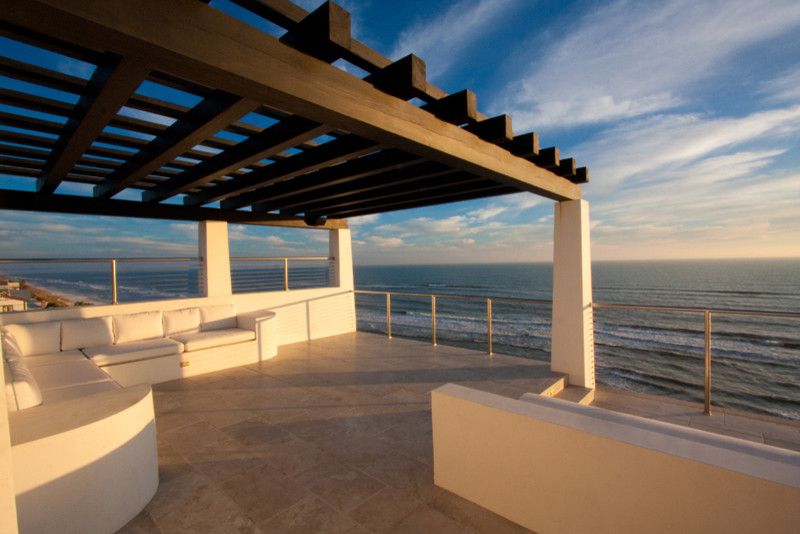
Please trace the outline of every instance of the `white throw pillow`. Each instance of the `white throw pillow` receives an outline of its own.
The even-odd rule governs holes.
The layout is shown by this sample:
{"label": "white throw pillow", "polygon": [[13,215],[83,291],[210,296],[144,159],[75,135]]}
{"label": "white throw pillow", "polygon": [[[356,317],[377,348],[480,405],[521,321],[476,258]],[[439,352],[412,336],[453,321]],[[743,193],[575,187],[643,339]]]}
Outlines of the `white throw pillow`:
{"label": "white throw pillow", "polygon": [[42,397],[41,392],[31,372],[25,363],[24,359],[20,359],[9,362],[6,362],[6,366],[5,370],[10,374],[10,382],[15,400],[16,408],[20,410],[40,405],[42,402]]}
{"label": "white throw pillow", "polygon": [[164,337],[164,332],[161,312],[157,311],[113,316],[115,339],[115,343],[119,344],[129,342]]}
{"label": "white throw pillow", "polygon": [[[44,322],[38,323],[7,325],[3,329],[4,338],[8,338],[3,348],[5,353],[7,349],[10,353],[16,351],[19,356],[30,356],[51,353],[60,351],[61,341],[61,322]],[[6,359],[13,359],[13,354],[10,354]]]}
{"label": "white throw pillow", "polygon": [[203,331],[236,328],[237,324],[235,309],[233,305],[219,305],[215,306],[208,306],[200,308],[201,320],[201,330]]}
{"label": "white throw pillow", "polygon": [[164,319],[164,328],[166,336],[174,334],[197,332],[200,328],[200,312],[198,308],[188,308],[179,310],[165,311],[163,315]]}
{"label": "white throw pillow", "polygon": [[111,317],[100,317],[88,319],[70,320],[62,322],[62,331],[61,350],[64,351],[109,345],[113,344],[114,340]]}

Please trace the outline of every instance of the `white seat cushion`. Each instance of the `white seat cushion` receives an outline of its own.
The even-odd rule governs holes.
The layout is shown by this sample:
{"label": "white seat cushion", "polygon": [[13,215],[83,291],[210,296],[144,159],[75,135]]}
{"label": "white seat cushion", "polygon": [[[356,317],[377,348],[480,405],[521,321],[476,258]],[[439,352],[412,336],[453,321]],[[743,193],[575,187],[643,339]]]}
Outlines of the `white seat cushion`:
{"label": "white seat cushion", "polygon": [[182,353],[184,349],[183,344],[170,338],[161,338],[143,341],[89,348],[82,351],[95,364],[99,366],[124,363],[132,361],[142,360]]}
{"label": "white seat cushion", "polygon": [[58,364],[79,361],[86,361],[86,357],[78,350],[65,351],[38,355],[24,358],[26,365],[30,368],[34,368],[45,365]]}
{"label": "white seat cushion", "polygon": [[83,319],[62,321],[61,326],[61,350],[65,351],[90,347],[112,344],[114,340],[111,317],[98,317]]}
{"label": "white seat cushion", "polygon": [[9,407],[13,410],[21,410],[42,404],[42,395],[36,379],[31,371],[26,365],[24,359],[16,359],[16,360],[4,362],[5,371],[7,375],[6,380],[6,386],[7,400],[11,401]]}
{"label": "white seat cushion", "polygon": [[201,331],[228,329],[237,328],[237,323],[235,309],[233,305],[218,305],[214,306],[208,306],[200,308],[201,322]]}
{"label": "white seat cushion", "polygon": [[44,391],[93,383],[108,380],[109,376],[88,360],[84,359],[83,361],[74,361],[40,366],[32,368],[31,370],[41,390]]}
{"label": "white seat cushion", "polygon": [[10,360],[17,356],[29,356],[57,352],[61,349],[61,322],[54,321],[38,323],[8,325],[3,327],[4,344],[3,348],[6,359]]}
{"label": "white seat cushion", "polygon": [[193,333],[174,335],[172,338],[183,343],[185,352],[249,341],[255,339],[257,335],[253,331],[235,328],[229,328],[231,329],[215,330]]}
{"label": "white seat cushion", "polygon": [[113,317],[115,339],[115,343],[119,344],[137,341],[164,337],[164,329],[161,311],[121,315],[117,315]]}
{"label": "white seat cushion", "polygon": [[192,332],[196,332],[200,330],[200,312],[198,308],[189,308],[164,312],[163,316],[164,320],[164,328],[165,336],[170,336],[174,334],[178,334]]}
{"label": "white seat cushion", "polygon": [[121,388],[114,380],[109,379],[104,381],[56,389],[49,390],[42,392],[43,403],[47,404],[82,397],[93,394]]}

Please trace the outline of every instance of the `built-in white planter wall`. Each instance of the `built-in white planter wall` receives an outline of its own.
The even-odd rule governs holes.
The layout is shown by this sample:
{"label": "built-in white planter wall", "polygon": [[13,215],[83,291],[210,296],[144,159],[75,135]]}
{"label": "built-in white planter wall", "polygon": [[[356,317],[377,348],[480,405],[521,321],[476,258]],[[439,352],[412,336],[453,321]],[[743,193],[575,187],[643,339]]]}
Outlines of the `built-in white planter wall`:
{"label": "built-in white planter wall", "polygon": [[584,200],[561,201],[555,204],[554,225],[553,290],[551,348],[551,369],[556,372],[567,373],[569,384],[589,388],[595,388],[595,368],[593,323],[589,204]]}

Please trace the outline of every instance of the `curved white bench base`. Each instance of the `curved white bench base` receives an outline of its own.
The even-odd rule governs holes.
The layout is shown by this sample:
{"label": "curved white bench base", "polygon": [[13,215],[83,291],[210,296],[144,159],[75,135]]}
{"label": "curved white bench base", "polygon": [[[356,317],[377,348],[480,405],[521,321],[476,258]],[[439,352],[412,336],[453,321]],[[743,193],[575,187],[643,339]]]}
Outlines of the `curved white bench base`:
{"label": "curved white bench base", "polygon": [[57,402],[9,414],[12,446],[13,477],[16,493],[19,530],[23,533],[91,533],[115,532],[136,516],[152,498],[158,488],[158,466],[155,423],[152,394],[149,385],[143,385],[100,393],[64,402]]}

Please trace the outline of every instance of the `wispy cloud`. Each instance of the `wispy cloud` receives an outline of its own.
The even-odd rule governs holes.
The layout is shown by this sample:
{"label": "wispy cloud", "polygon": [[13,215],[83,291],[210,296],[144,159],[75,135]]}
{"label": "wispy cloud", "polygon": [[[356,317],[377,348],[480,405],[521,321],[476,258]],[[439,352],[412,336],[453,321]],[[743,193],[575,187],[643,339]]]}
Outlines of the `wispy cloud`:
{"label": "wispy cloud", "polygon": [[396,59],[412,53],[423,58],[426,62],[428,76],[433,79],[443,74],[461,59],[469,48],[478,42],[477,36],[482,35],[490,28],[516,4],[518,0],[461,0],[439,15],[413,25],[401,33],[390,56]]}
{"label": "wispy cloud", "polygon": [[762,83],[762,92],[773,102],[800,102],[800,65],[779,77]]}
{"label": "wispy cloud", "polygon": [[800,24],[800,3],[793,0],[722,0],[698,2],[693,0],[673,0],[665,2],[634,2],[622,0],[585,12],[563,39],[545,47],[537,56],[545,59],[531,63],[527,57],[514,59],[522,64],[518,70],[527,74],[515,81],[505,91],[506,97],[497,98],[492,107],[513,114],[516,125],[523,129],[581,125],[639,116],[672,108],[685,102],[687,87],[719,70],[718,66],[742,48],[797,29]]}

